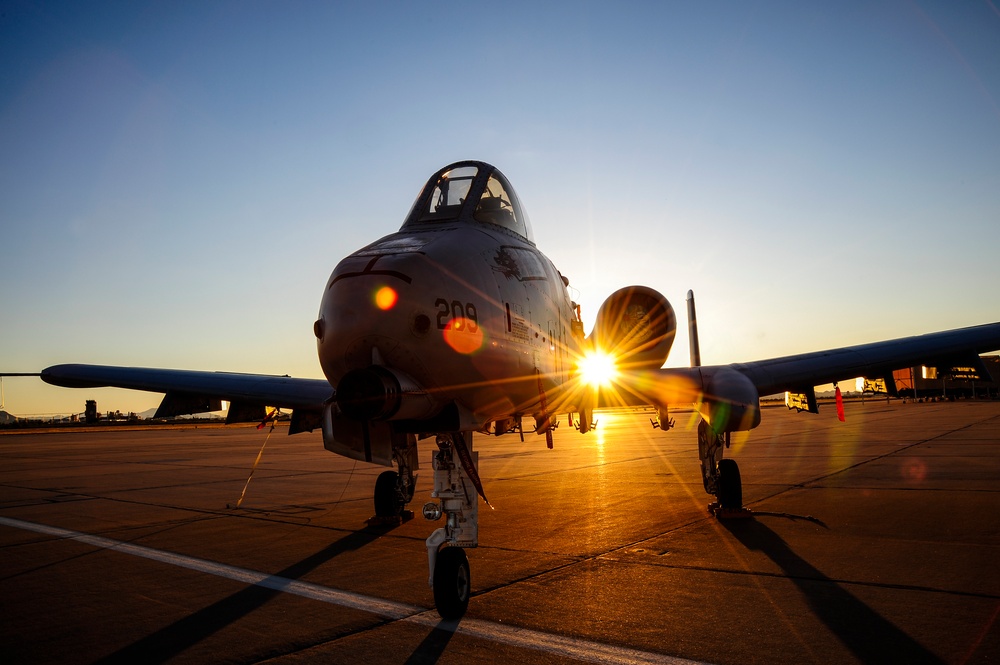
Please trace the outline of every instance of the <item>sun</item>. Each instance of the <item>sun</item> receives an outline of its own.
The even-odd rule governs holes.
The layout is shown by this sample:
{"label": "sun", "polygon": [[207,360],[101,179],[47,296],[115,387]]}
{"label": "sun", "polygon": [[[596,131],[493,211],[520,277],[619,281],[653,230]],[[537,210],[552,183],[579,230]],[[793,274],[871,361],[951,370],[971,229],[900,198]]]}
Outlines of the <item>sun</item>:
{"label": "sun", "polygon": [[583,382],[594,387],[610,386],[616,378],[618,373],[614,358],[608,354],[600,351],[592,351],[587,353],[581,358],[578,366],[581,378]]}

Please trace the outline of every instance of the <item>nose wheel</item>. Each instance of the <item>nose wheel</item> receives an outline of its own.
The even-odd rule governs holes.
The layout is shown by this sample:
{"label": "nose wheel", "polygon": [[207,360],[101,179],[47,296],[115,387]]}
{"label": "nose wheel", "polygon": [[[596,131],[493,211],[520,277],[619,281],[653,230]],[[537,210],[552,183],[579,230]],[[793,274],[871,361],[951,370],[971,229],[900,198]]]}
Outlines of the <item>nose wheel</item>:
{"label": "nose wheel", "polygon": [[453,620],[461,618],[467,610],[471,589],[471,579],[469,562],[464,549],[460,547],[443,547],[438,554],[433,576],[433,593],[436,607],[440,616],[447,620]]}

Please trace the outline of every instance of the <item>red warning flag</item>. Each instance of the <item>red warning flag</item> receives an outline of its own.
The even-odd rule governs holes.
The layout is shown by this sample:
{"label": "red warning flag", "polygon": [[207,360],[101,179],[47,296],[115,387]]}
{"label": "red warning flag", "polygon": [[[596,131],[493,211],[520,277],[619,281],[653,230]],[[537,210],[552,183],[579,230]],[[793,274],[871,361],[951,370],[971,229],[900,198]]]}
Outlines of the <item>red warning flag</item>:
{"label": "red warning flag", "polygon": [[840,388],[835,383],[835,390],[836,406],[838,418],[841,422],[845,422],[845,415],[842,394]]}
{"label": "red warning flag", "polygon": [[268,422],[273,422],[278,410],[277,408],[273,408],[270,412],[260,424],[255,429],[260,430],[264,428]]}

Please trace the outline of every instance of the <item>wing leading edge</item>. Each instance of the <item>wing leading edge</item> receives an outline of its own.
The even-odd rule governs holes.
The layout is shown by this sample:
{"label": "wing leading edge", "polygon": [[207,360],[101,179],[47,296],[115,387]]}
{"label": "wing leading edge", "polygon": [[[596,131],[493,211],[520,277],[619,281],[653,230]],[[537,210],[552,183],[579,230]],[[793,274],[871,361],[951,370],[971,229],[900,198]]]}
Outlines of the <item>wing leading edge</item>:
{"label": "wing leading edge", "polygon": [[45,382],[61,387],[78,388],[112,387],[160,393],[167,393],[157,413],[158,417],[218,409],[201,407],[213,406],[223,399],[231,403],[230,411],[248,415],[245,420],[253,420],[264,406],[288,408],[305,413],[318,413],[334,391],[325,379],[298,379],[284,376],[130,367],[124,367],[78,364],[64,364],[45,368],[40,375]]}
{"label": "wing leading edge", "polygon": [[881,378],[895,370],[922,364],[957,362],[972,364],[977,362],[978,354],[1000,349],[1000,322],[873,343],[731,365],[736,370],[748,377],[762,395],[829,383],[860,377]]}
{"label": "wing leading edge", "polygon": [[743,363],[685,368],[666,368],[653,371],[631,372],[623,379],[628,393],[660,408],[673,404],[695,403],[704,418],[712,423],[717,432],[753,429],[760,421],[759,396],[786,391],[799,392],[819,385],[861,377],[891,379],[892,371],[921,364],[982,367],[977,354],[1000,349],[1000,322],[910,337]]}

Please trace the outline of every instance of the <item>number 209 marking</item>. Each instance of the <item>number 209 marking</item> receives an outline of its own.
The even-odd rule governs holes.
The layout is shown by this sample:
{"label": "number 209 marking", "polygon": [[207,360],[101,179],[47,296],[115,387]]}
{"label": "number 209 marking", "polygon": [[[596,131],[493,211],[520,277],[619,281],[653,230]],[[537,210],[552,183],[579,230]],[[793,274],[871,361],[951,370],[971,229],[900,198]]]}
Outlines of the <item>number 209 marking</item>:
{"label": "number 209 marking", "polygon": [[438,310],[436,320],[438,329],[445,330],[453,321],[452,330],[474,333],[478,331],[478,314],[476,306],[472,302],[464,304],[457,300],[449,301],[443,298],[438,298],[435,302],[435,306]]}

